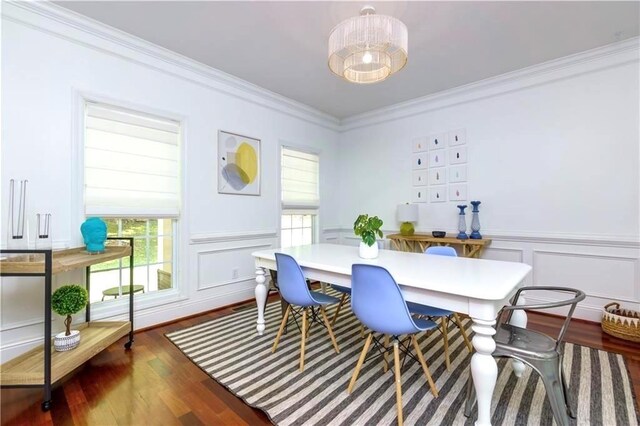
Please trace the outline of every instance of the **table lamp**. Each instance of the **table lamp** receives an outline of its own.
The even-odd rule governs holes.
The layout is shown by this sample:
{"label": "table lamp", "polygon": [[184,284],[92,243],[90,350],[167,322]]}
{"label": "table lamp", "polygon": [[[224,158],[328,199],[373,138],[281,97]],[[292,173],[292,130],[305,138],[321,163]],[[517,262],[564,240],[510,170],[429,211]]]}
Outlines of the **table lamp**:
{"label": "table lamp", "polygon": [[413,235],[415,231],[414,226],[412,222],[417,222],[419,217],[419,206],[416,204],[411,204],[407,203],[398,205],[397,210],[397,220],[402,222],[400,229],[401,235],[405,236],[409,236]]}

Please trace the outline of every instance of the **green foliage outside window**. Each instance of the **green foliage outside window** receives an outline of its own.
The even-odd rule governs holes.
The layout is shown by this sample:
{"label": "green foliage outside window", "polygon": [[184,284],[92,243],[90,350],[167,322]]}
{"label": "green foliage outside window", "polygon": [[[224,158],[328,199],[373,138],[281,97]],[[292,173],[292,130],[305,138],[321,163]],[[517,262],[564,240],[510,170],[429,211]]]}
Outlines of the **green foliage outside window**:
{"label": "green foliage outside window", "polygon": [[[113,218],[109,219],[105,219],[107,226],[107,233],[108,237],[134,237],[134,266],[143,266],[149,264],[153,264],[157,262],[159,246],[157,237],[158,233],[158,219],[122,219]],[[92,267],[92,271],[101,271],[115,269],[120,267],[120,261],[116,259],[112,261],[102,263]],[[129,267],[129,257],[121,259],[123,269]],[[151,237],[148,261],[147,260],[147,248],[146,240],[147,236]],[[121,233],[119,234],[118,220],[122,222]],[[148,221],[149,227],[147,232],[147,223]]]}

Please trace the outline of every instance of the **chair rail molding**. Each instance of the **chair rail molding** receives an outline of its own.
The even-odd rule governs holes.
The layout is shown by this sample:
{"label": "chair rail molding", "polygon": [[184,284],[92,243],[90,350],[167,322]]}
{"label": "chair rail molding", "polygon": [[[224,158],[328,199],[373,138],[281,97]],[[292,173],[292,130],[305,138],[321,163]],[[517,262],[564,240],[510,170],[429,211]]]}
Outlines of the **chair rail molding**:
{"label": "chair rail molding", "polygon": [[186,80],[199,85],[311,123],[335,131],[339,130],[339,119],[309,106],[283,96],[152,43],[47,1],[12,1],[3,1],[2,18],[56,36],[84,47],[94,49],[149,68],[161,72]]}
{"label": "chair rail molding", "polygon": [[[505,241],[558,244],[575,245],[580,245],[640,249],[640,236],[617,235],[577,234],[555,233],[534,233],[523,231],[516,231],[512,232],[482,229],[482,234],[493,241],[492,245],[498,241]],[[343,227],[338,231],[347,239],[359,239],[353,233],[352,229]],[[384,235],[400,233],[398,229],[382,229]],[[416,234],[430,234],[431,230],[415,229]],[[458,230],[446,230],[447,234],[457,234]]]}
{"label": "chair rail molding", "polygon": [[198,234],[191,235],[189,239],[190,245],[205,244],[248,240],[265,239],[277,238],[278,234],[276,230],[255,230],[253,231],[241,231],[220,233]]}

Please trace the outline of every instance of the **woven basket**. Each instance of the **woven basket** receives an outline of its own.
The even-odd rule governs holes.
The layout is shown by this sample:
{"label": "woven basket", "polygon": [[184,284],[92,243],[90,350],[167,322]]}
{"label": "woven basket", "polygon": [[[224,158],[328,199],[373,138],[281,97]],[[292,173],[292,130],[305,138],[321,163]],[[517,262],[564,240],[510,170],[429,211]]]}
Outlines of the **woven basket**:
{"label": "woven basket", "polygon": [[603,311],[603,315],[601,325],[604,332],[619,338],[640,343],[640,313],[635,311],[624,309],[620,309],[620,304],[615,301],[604,306]]}

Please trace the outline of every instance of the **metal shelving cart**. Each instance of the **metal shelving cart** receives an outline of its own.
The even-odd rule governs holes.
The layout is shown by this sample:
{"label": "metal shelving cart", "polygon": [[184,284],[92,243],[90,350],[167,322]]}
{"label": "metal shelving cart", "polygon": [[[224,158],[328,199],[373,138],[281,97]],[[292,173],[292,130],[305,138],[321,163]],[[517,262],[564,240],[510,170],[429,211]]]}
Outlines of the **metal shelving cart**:
{"label": "metal shelving cart", "polygon": [[129,321],[90,321],[90,302],[86,307],[86,322],[75,327],[81,330],[82,339],[80,345],[70,352],[52,352],[51,322],[52,318],[51,302],[52,290],[52,278],[54,274],[85,268],[87,292],[90,292],[90,269],[92,265],[129,256],[130,286],[133,286],[134,246],[133,238],[109,237],[108,240],[128,241],[128,245],[107,245],[104,252],[97,254],[88,254],[84,247],[61,250],[0,250],[0,254],[5,255],[11,254],[16,256],[0,260],[0,277],[44,277],[45,310],[44,315],[44,344],[37,347],[5,363],[0,366],[0,387],[43,387],[44,393],[41,409],[47,412],[51,407],[51,393],[52,385],[79,366],[127,334],[130,338],[124,345],[127,350],[131,348],[133,341],[133,291],[129,290]]}

